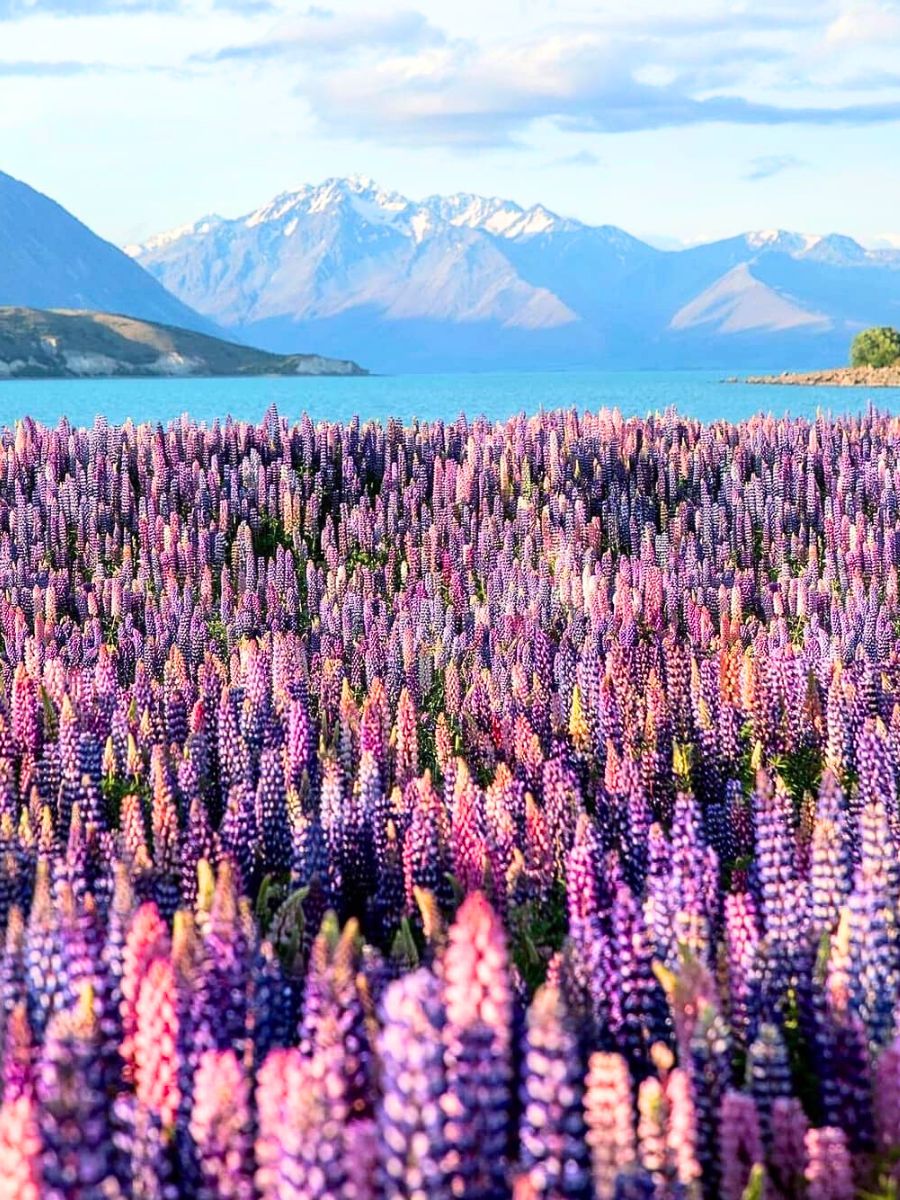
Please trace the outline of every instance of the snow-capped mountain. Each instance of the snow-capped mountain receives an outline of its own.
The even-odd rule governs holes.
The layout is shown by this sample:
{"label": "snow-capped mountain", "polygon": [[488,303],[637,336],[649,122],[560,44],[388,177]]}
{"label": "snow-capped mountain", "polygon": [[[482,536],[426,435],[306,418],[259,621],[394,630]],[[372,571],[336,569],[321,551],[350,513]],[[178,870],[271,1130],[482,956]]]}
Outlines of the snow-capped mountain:
{"label": "snow-capped mountain", "polygon": [[590,226],[537,205],[527,209],[509,200],[463,193],[415,201],[359,176],[300,187],[235,220],[209,216],[128,251],[181,301],[251,341],[281,351],[311,341],[323,352],[351,353],[377,370],[592,364],[619,365],[814,365],[843,359],[852,334],[864,324],[900,322],[900,251],[865,249],[850,238],[764,230],[678,251],[661,251],[612,226]]}
{"label": "snow-capped mountain", "polygon": [[123,314],[160,323],[180,326],[209,333],[214,331],[210,321],[194,313],[119,248],[100,238],[53,200],[0,171],[0,305],[42,309],[51,308],[85,309]]}

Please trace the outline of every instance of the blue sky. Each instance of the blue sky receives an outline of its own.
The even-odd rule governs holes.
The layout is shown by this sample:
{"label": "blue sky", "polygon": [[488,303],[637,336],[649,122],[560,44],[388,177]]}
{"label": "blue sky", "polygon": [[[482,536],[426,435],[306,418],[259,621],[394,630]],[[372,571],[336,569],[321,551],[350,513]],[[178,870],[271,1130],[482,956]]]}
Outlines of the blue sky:
{"label": "blue sky", "polygon": [[455,0],[439,3],[325,0],[312,5],[284,0],[0,0],[0,168],[49,193],[110,240],[128,242],[212,212],[237,216],[298,183],[360,172],[411,196],[466,190],[507,196],[656,239],[692,242],[762,227],[849,233],[870,244],[900,238],[900,0]]}

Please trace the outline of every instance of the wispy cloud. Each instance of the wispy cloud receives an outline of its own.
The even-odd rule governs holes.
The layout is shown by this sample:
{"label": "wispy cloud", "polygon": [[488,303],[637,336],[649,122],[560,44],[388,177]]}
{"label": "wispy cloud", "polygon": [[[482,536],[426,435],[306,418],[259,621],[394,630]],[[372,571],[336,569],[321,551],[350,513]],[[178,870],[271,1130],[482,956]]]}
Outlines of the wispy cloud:
{"label": "wispy cloud", "polygon": [[103,64],[68,61],[0,61],[0,78],[25,77],[43,78],[75,76],[106,69]]}
{"label": "wispy cloud", "polygon": [[263,39],[224,47],[208,55],[196,56],[196,60],[214,63],[240,61],[251,63],[279,59],[297,62],[323,55],[348,59],[360,51],[372,56],[387,49],[397,53],[411,54],[428,47],[443,45],[447,40],[445,34],[418,11],[408,10],[385,13],[353,13],[340,15],[329,9],[312,6],[298,18],[284,22]]}
{"label": "wispy cloud", "polygon": [[[194,12],[197,7],[188,0],[0,0],[0,21],[20,19],[31,16],[90,17],[131,13],[135,14],[153,12],[173,14]],[[226,11],[251,15],[278,11],[272,0],[210,0],[210,7],[215,10]]]}
{"label": "wispy cloud", "polygon": [[[900,99],[875,103],[794,104],[757,96],[751,71],[739,67],[730,48],[720,46],[713,64],[691,62],[692,48],[685,62],[669,48],[666,56],[654,54],[655,46],[641,39],[625,42],[611,35],[578,32],[519,43],[503,43],[485,46],[464,40],[447,41],[414,53],[401,52],[381,57],[346,55],[326,73],[307,69],[297,87],[324,128],[404,144],[502,145],[517,142],[537,121],[548,121],[567,131],[621,133],[712,123],[767,126],[793,123],[824,126],[875,123],[900,120]],[[710,66],[722,82],[714,87]]]}
{"label": "wispy cloud", "polygon": [[577,152],[554,159],[549,165],[555,167],[595,167],[601,165],[602,161],[601,157],[587,149],[583,149]]}
{"label": "wispy cloud", "polygon": [[9,20],[38,15],[71,16],[94,16],[125,12],[146,12],[150,11],[171,12],[179,10],[182,6],[181,0],[0,0],[0,20]]}
{"label": "wispy cloud", "polygon": [[894,0],[849,0],[828,27],[826,37],[829,42],[843,45],[880,43],[889,44],[900,39],[900,5]]}
{"label": "wispy cloud", "polygon": [[761,181],[775,176],[787,171],[803,167],[807,165],[802,159],[792,155],[769,155],[755,158],[750,163],[744,177],[747,181]]}
{"label": "wispy cloud", "polygon": [[[858,6],[845,0],[813,0],[736,6],[724,0],[705,0],[650,15],[653,1],[623,11],[622,5],[600,3],[591,17],[559,24],[538,36],[453,36],[419,11],[336,12],[316,7],[276,28],[264,38],[226,46],[194,59],[207,65],[271,63],[296,77],[295,89],[325,133],[408,146],[493,147],[521,143],[538,123],[580,133],[627,133],[714,123],[747,126],[851,126],[900,121],[900,88],[863,104],[858,95],[834,93],[815,85],[803,56],[814,43],[828,50],[837,22]],[[758,179],[789,167],[760,160]]]}

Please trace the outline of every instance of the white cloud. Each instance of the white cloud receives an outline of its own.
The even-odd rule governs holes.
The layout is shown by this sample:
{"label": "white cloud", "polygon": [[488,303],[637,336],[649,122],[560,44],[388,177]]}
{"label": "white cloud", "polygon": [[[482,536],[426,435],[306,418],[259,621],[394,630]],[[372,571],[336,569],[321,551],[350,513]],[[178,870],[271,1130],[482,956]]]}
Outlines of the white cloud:
{"label": "white cloud", "polygon": [[852,0],[829,25],[826,31],[826,40],[833,45],[864,44],[889,44],[900,39],[900,6],[890,0]]}

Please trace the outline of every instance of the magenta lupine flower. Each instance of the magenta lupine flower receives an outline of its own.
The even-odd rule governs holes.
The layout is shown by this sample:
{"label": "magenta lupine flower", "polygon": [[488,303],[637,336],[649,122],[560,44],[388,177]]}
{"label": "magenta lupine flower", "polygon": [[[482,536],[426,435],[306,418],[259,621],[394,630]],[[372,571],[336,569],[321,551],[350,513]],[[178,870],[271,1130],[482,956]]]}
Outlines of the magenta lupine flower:
{"label": "magenta lupine flower", "polygon": [[414,702],[405,686],[401,691],[397,706],[397,713],[395,731],[395,760],[394,777],[397,784],[403,789],[419,774],[418,723],[418,716]]}
{"label": "magenta lupine flower", "polygon": [[147,1111],[157,1117],[165,1130],[173,1125],[181,1100],[179,1077],[181,1064],[179,1039],[180,1009],[176,971],[170,959],[157,957],[150,964],[141,981],[135,1006],[134,1059],[135,1089],[138,1101]]}
{"label": "magenta lupine flower", "polygon": [[731,1025],[738,1038],[745,1046],[755,1031],[754,1025],[757,1018],[761,972],[760,950],[760,937],[755,903],[750,893],[740,892],[725,897],[725,939],[728,973],[728,1005]]}
{"label": "magenta lupine flower", "polygon": [[504,1115],[509,1109],[511,1081],[510,1038],[512,999],[508,975],[506,941],[502,927],[482,892],[474,892],[464,901],[449,932],[449,940],[443,961],[445,1018],[444,1033],[446,1088],[442,1101],[446,1150],[442,1166],[446,1186],[452,1194],[487,1200],[502,1196],[506,1190],[507,1138]]}
{"label": "magenta lupine flower", "polygon": [[853,1177],[851,1158],[843,1131],[836,1127],[809,1128],[805,1141],[807,1160],[805,1173],[808,1200],[852,1200],[856,1193]]}
{"label": "magenta lupine flower", "polygon": [[340,1070],[336,1067],[337,1045],[334,1041],[308,1058],[297,1049],[273,1051],[260,1069],[256,1098],[258,1119],[256,1187],[262,1200],[326,1200],[327,1196],[344,1196],[348,1178],[347,1110]]}
{"label": "magenta lupine flower", "polygon": [[126,940],[122,956],[121,1001],[122,1042],[120,1051],[127,1073],[133,1072],[135,1058],[135,1047],[134,1040],[137,1027],[137,1005],[141,986],[153,962],[167,957],[170,950],[170,939],[167,927],[160,917],[155,904],[148,903],[141,906],[134,915]]}
{"label": "magenta lupine flower", "polygon": [[344,1128],[346,1175],[345,1194],[353,1200],[378,1200],[382,1193],[379,1187],[378,1174],[378,1130],[375,1121],[370,1118],[348,1122]]}
{"label": "magenta lupine flower", "polygon": [[454,875],[464,892],[473,892],[483,887],[487,862],[487,852],[481,835],[479,810],[480,802],[477,786],[471,778],[464,760],[459,760],[456,764],[454,776],[454,787],[451,805],[451,820],[450,841]]}
{"label": "magenta lupine flower", "polygon": [[25,1003],[20,1001],[9,1014],[4,1024],[2,1054],[2,1088],[0,1094],[4,1100],[14,1101],[23,1095],[30,1095],[33,1089],[36,1052],[31,1029],[29,1025]]}

